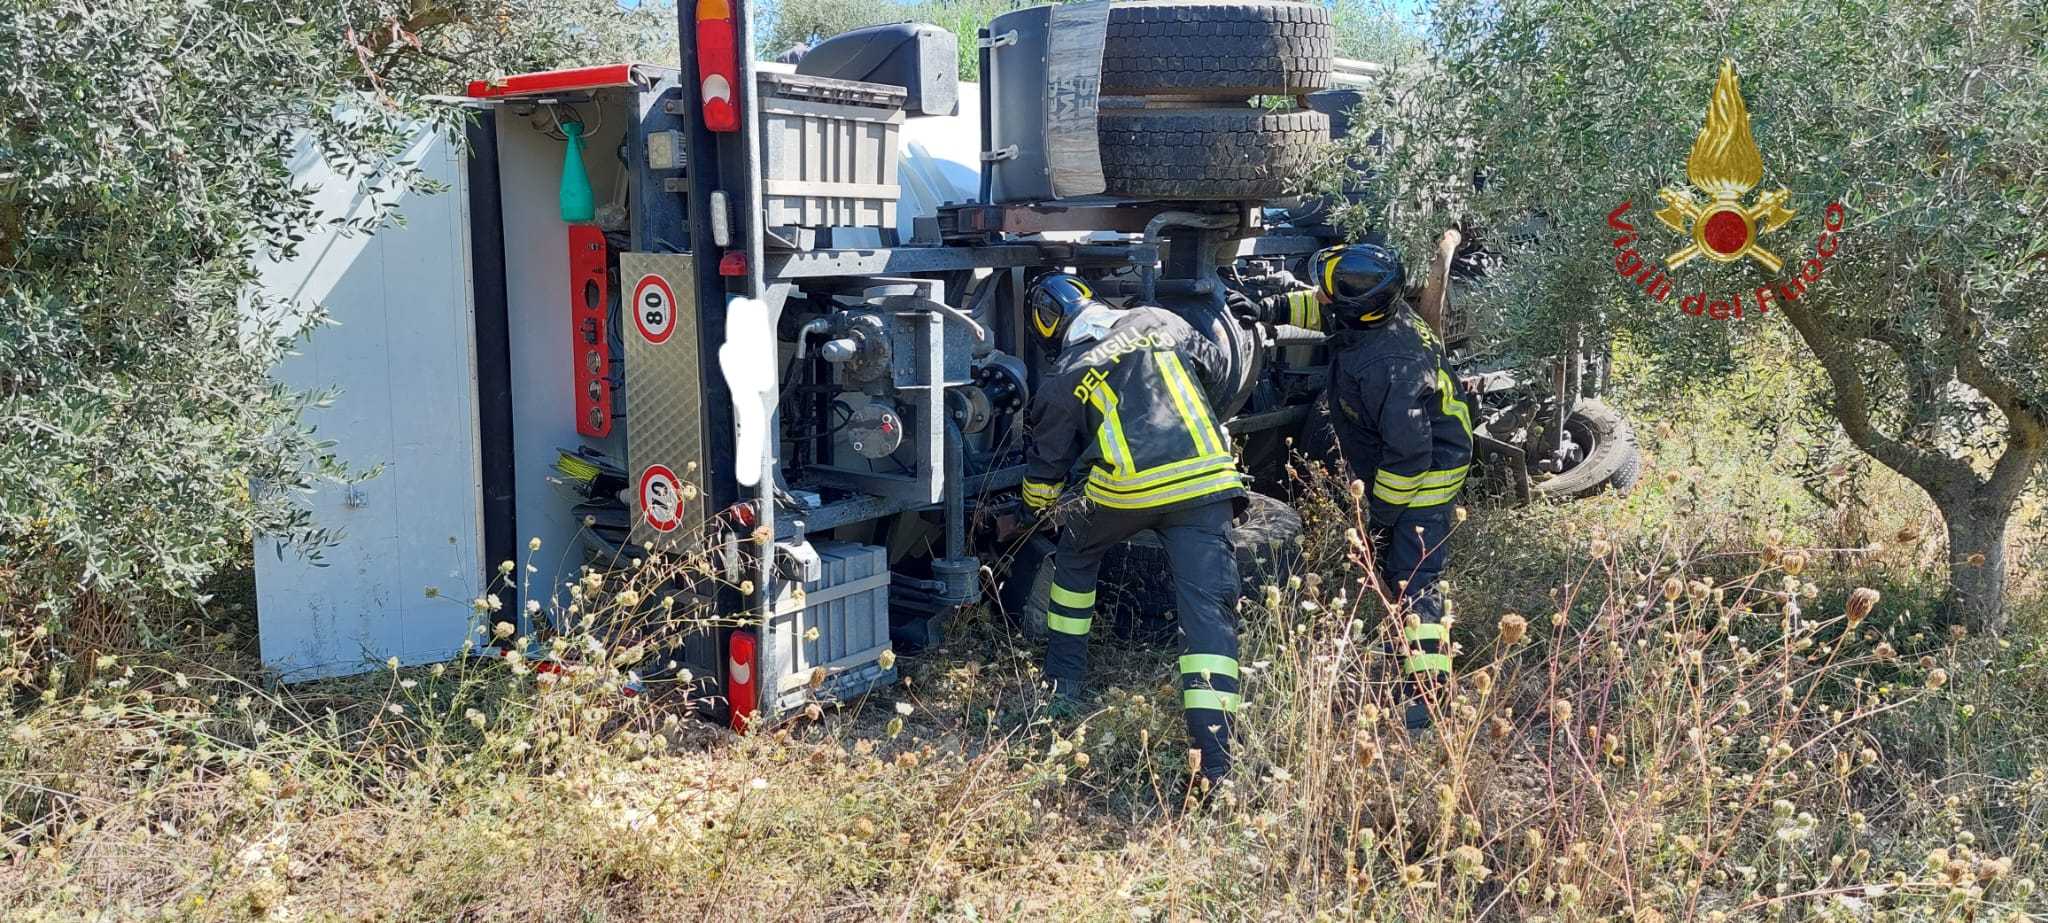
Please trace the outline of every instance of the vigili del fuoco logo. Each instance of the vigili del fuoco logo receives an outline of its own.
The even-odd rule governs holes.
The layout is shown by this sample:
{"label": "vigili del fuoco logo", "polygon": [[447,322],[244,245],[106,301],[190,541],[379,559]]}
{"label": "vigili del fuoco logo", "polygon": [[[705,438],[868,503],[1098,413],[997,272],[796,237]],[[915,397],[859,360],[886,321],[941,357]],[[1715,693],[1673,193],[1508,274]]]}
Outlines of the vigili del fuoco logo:
{"label": "vigili del fuoco logo", "polygon": [[1607,215],[1608,226],[1620,234],[1613,240],[1615,272],[1658,302],[1668,301],[1674,286],[1667,272],[1702,258],[1712,263],[1729,264],[1748,260],[1775,278],[1750,292],[1721,296],[1703,290],[1681,297],[1680,308],[1685,314],[1722,320],[1769,312],[1771,304],[1795,301],[1823,276],[1827,263],[1838,251],[1845,210],[1839,202],[1828,204],[1813,255],[1786,271],[1786,262],[1766,245],[1765,238],[1781,229],[1798,215],[1788,205],[1792,193],[1784,187],[1748,198],[1763,176],[1762,156],[1751,132],[1749,116],[1731,60],[1723,60],[1707,109],[1705,124],[1695,140],[1686,166],[1690,186],[1667,186],[1658,192],[1665,206],[1654,213],[1660,222],[1684,238],[1660,263],[1639,253],[1637,229],[1625,218],[1633,202],[1624,201]]}

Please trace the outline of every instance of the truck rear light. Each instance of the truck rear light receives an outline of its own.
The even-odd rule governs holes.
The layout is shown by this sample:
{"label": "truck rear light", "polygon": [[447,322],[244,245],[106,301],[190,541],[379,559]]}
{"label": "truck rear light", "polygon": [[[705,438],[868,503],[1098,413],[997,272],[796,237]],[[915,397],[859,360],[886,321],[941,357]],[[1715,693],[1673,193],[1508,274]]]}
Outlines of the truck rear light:
{"label": "truck rear light", "polygon": [[729,640],[729,657],[726,665],[727,681],[727,696],[730,714],[730,727],[736,731],[744,731],[749,717],[757,710],[758,698],[754,667],[756,652],[756,637],[751,631],[734,631]]}
{"label": "truck rear light", "polygon": [[718,265],[718,271],[721,276],[730,277],[745,277],[748,273],[748,261],[745,253],[737,250],[725,252]]}
{"label": "truck rear light", "polygon": [[731,246],[731,236],[729,202],[728,196],[721,190],[714,190],[709,195],[708,217],[710,222],[713,242],[721,248]]}
{"label": "truck rear light", "polygon": [[751,530],[759,520],[754,506],[751,501],[741,501],[727,508],[725,512],[729,520],[741,528]]}
{"label": "truck rear light", "polygon": [[695,10],[697,63],[703,119],[706,128],[715,132],[735,132],[740,127],[737,97],[739,81],[736,26],[730,0],[697,0]]}

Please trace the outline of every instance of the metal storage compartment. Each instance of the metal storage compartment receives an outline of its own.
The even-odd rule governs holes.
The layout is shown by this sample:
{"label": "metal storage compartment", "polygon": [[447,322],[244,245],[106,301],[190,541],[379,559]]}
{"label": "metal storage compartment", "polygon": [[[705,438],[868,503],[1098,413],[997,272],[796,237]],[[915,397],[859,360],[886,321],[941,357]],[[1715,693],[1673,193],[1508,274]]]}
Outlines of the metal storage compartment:
{"label": "metal storage compartment", "polygon": [[757,73],[761,155],[763,163],[763,215],[765,227],[854,227],[895,229],[900,190],[897,179],[898,137],[903,121],[906,91],[895,86],[763,71]]}
{"label": "metal storage compartment", "polygon": [[[776,715],[814,699],[831,700],[858,696],[895,680],[894,670],[880,665],[880,654],[890,649],[888,590],[891,578],[884,547],[836,541],[812,542],[821,564],[819,579],[804,582],[800,596],[792,583],[782,583],[765,644],[765,664],[775,684],[762,693],[763,711]],[[825,672],[824,682],[812,688],[813,672],[821,667]],[[815,640],[805,637],[815,627]]]}

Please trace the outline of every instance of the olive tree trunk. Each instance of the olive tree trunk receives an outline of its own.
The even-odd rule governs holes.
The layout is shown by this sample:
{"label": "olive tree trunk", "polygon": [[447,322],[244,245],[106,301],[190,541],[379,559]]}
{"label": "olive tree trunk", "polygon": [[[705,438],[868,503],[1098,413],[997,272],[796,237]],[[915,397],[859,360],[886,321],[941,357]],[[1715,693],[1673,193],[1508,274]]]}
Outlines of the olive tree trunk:
{"label": "olive tree trunk", "polygon": [[[1827,316],[1801,300],[1783,305],[1784,315],[1822,364],[1832,390],[1832,414],[1856,447],[1925,490],[1944,518],[1949,548],[1948,586],[1942,613],[1946,621],[1983,633],[1999,633],[2006,627],[2004,535],[2019,496],[2034,477],[2048,449],[2048,410],[2028,398],[2012,381],[1993,372],[1977,350],[1981,328],[1969,315],[1950,283],[1944,288],[1943,308],[1930,337],[1910,335],[1890,323]],[[1967,387],[1986,399],[2004,418],[2003,450],[1988,473],[1981,473],[1968,459],[1949,454],[1934,440],[1940,411],[1933,401],[1956,383]],[[1899,433],[1885,432],[1873,418],[1873,406],[1904,406]],[[1882,382],[1892,382],[1901,393],[1870,394]]]}
{"label": "olive tree trunk", "polygon": [[1966,502],[1960,509],[1943,509],[1948,541],[1949,585],[1943,605],[1951,623],[1965,625],[1973,630],[1997,633],[2006,627],[2004,592],[2006,575],[2004,537],[2013,506],[1998,507],[1995,502],[1973,502]]}

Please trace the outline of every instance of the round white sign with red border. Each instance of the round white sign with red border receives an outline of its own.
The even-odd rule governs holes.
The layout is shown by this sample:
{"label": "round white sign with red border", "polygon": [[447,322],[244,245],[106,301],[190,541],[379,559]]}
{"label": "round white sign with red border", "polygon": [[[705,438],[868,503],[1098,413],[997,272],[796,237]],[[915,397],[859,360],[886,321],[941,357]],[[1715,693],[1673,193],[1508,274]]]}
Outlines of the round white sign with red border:
{"label": "round white sign with red border", "polygon": [[674,530],[680,523],[683,497],[681,483],[673,471],[664,465],[656,464],[645,469],[639,481],[638,495],[640,508],[645,522],[657,531],[665,533]]}
{"label": "round white sign with red border", "polygon": [[659,345],[669,338],[675,327],[676,298],[672,288],[662,276],[650,273],[642,277],[634,286],[631,306],[635,325],[645,340],[651,344]]}

